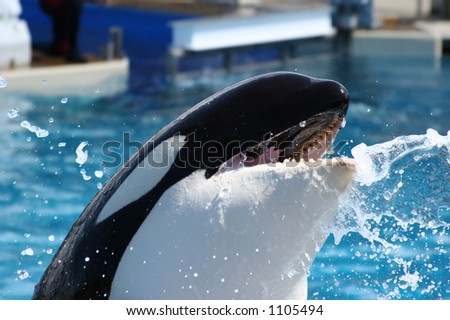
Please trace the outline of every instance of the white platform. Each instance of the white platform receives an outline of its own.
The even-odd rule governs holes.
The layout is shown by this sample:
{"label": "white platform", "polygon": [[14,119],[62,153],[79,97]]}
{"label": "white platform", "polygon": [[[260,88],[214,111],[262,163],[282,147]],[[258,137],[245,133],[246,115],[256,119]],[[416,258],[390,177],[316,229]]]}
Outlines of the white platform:
{"label": "white platform", "polygon": [[31,59],[31,36],[26,22],[18,18],[22,10],[19,0],[0,0],[0,75],[7,80],[7,87],[1,89],[1,93],[12,93],[45,96],[80,96],[84,97],[95,96],[109,96],[124,92],[128,86],[129,62],[127,58],[115,60],[96,62],[91,62],[84,64],[67,64],[47,66],[36,66],[30,67]]}
{"label": "white platform", "polygon": [[80,96],[84,97],[95,96],[109,96],[124,92],[128,86],[129,60],[126,58],[118,60],[92,62],[84,64],[75,64],[59,66],[26,68],[22,69],[6,70],[0,70],[0,74],[8,81],[7,87],[2,89],[2,92],[18,93],[45,96]]}
{"label": "white platform", "polygon": [[399,56],[432,57],[440,57],[442,53],[442,40],[424,31],[416,30],[359,30],[353,33],[352,44],[352,52],[357,55],[376,56]]}
{"label": "white platform", "polygon": [[450,21],[442,20],[438,21],[420,21],[415,24],[417,28],[426,32],[434,37],[438,39],[447,41],[450,40]]}
{"label": "white platform", "polygon": [[22,9],[19,0],[0,0],[0,69],[27,67],[31,61],[31,36],[26,22],[19,19]]}
{"label": "white platform", "polygon": [[331,18],[330,9],[326,8],[320,8],[297,11],[286,11],[266,13],[258,13],[253,15],[243,16],[226,16],[215,18],[198,18],[171,22],[173,38],[172,48],[191,51],[200,51],[229,48],[277,42],[331,35],[335,33],[331,23]]}

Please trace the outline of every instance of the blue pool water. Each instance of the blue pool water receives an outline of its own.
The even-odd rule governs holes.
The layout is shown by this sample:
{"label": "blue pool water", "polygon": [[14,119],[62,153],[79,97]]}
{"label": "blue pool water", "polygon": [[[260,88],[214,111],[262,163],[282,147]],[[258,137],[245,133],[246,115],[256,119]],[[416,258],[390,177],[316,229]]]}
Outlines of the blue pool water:
{"label": "blue pool water", "polygon": [[[341,81],[348,89],[352,97],[346,127],[339,136],[340,154],[353,157],[368,165],[362,169],[347,199],[343,200],[332,234],[318,255],[310,272],[309,299],[450,299],[450,239],[449,235],[450,215],[450,164],[448,131],[450,127],[450,58],[438,61],[415,58],[391,58],[342,57],[329,53],[324,54],[305,54],[299,62],[283,69]],[[151,18],[160,35],[153,41],[145,41],[137,36],[140,30],[124,29],[131,40],[127,49],[132,59],[131,90],[122,96],[92,100],[69,97],[66,103],[61,103],[61,97],[44,98],[3,94],[7,88],[0,90],[0,244],[0,299],[29,299],[35,285],[74,221],[93,196],[118,167],[103,167],[101,162],[109,160],[102,152],[102,146],[109,141],[123,141],[125,133],[134,141],[143,142],[171,120],[197,102],[227,85],[253,75],[253,73],[217,76],[213,72],[195,79],[186,80],[173,89],[165,85],[161,56],[170,39],[163,22],[176,17],[160,13],[149,14],[127,11],[124,16],[131,15],[143,23]],[[22,126],[23,120],[48,131],[48,136],[40,137]],[[84,140],[88,143],[82,150],[88,152],[87,161],[81,165],[77,161],[77,149]],[[91,47],[97,34],[84,40],[84,48]],[[136,149],[121,149],[124,160]],[[35,1],[25,1],[25,9],[35,6]],[[98,9],[95,5],[86,11],[88,16]],[[39,16],[32,19],[44,29]],[[138,40],[147,44],[143,47],[137,46]],[[110,14],[121,21],[114,10]]]}

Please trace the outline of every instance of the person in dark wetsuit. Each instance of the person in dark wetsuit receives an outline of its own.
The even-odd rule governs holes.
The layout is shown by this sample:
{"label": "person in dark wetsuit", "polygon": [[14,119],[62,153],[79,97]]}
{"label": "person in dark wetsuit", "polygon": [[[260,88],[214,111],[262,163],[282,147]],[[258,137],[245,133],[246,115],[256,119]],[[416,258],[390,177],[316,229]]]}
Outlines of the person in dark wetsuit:
{"label": "person in dark wetsuit", "polygon": [[87,61],[79,54],[77,46],[77,41],[80,19],[83,7],[83,0],[40,0],[41,7],[45,13],[49,15],[52,20],[53,28],[53,41],[50,50],[50,54],[65,56],[68,62],[82,63]]}

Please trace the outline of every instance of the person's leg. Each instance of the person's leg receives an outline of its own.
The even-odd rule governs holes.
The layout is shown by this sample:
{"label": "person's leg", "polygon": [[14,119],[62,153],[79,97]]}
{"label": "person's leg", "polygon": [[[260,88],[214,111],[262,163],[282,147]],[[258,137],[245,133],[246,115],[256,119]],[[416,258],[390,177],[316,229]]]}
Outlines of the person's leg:
{"label": "person's leg", "polygon": [[51,17],[53,26],[53,41],[51,51],[52,54],[65,55],[70,62],[85,62],[85,60],[79,55],[77,45],[78,30],[82,9],[82,0],[40,0],[42,9]]}
{"label": "person's leg", "polygon": [[64,19],[62,10],[63,0],[40,0],[40,4],[43,11],[50,17],[52,24],[52,37],[53,35],[50,51],[53,54],[66,54],[68,50],[68,42],[64,43]]}
{"label": "person's leg", "polygon": [[66,35],[65,35],[69,45],[68,58],[70,60],[76,60],[80,59],[78,48],[78,35],[80,20],[82,12],[82,0],[65,0],[65,7],[64,5],[66,27],[65,25]]}
{"label": "person's leg", "polygon": [[70,50],[70,43],[67,30],[68,26],[67,17],[67,12],[62,5],[57,11],[57,13],[53,16],[54,34],[54,43],[53,48],[55,53],[60,54],[66,55]]}

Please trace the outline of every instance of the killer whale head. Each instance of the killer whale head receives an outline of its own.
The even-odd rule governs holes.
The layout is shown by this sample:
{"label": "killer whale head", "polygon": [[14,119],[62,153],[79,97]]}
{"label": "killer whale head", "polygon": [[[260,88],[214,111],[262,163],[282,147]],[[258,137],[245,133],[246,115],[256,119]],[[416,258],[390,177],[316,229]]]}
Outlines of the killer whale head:
{"label": "killer whale head", "polygon": [[280,162],[290,158],[316,159],[323,155],[336,136],[345,118],[348,106],[349,96],[347,90],[340,84],[334,81],[313,78],[294,73],[276,72],[255,77],[233,85],[203,101],[182,115],[170,125],[157,134],[157,143],[177,134],[187,137],[187,142],[175,164],[182,167],[184,160],[189,168],[205,169],[205,177],[211,177],[225,163],[237,155],[245,157],[247,164],[255,163],[265,163],[269,161],[264,154],[270,152],[271,160]]}
{"label": "killer whale head", "polygon": [[74,225],[35,289],[34,299],[104,299],[110,296],[112,282],[125,251],[142,224],[152,212],[165,192],[193,173],[200,172],[205,180],[225,171],[262,164],[283,162],[287,160],[316,160],[324,154],[345,122],[349,98],[347,90],[340,84],[331,80],[316,79],[295,73],[277,72],[254,77],[229,87],[206,99],[187,111],[162,129],[145,143],[109,181],[85,209]]}

